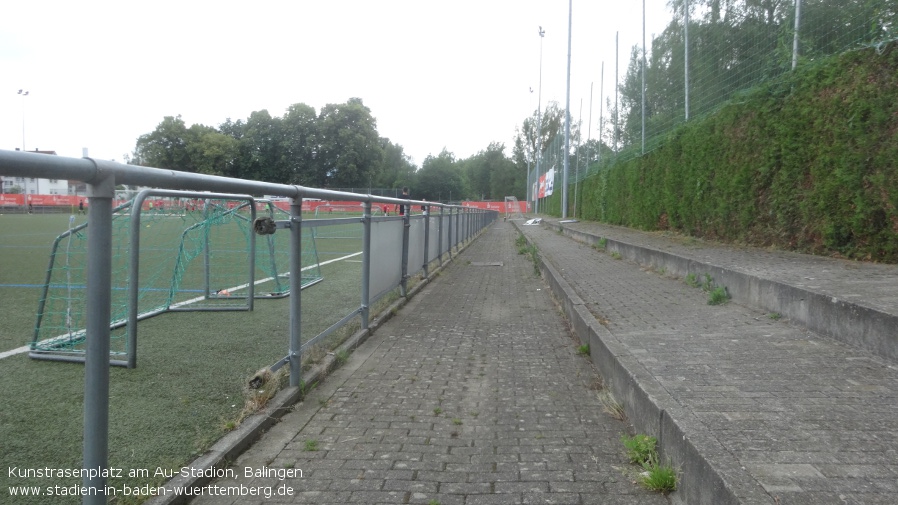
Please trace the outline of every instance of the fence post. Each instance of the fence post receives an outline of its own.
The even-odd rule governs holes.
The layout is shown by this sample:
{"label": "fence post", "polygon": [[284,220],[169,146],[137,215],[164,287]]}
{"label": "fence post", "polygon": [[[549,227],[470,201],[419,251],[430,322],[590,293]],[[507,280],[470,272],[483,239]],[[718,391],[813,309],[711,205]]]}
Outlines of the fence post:
{"label": "fence post", "polygon": [[423,206],[424,222],[424,261],[423,265],[424,273],[424,277],[427,278],[429,274],[428,272],[429,260],[429,245],[430,223],[429,206]]}
{"label": "fence post", "polygon": [[[108,456],[110,328],[112,273],[112,205],[115,183],[113,175],[100,176],[98,181],[88,184],[89,210],[88,215],[87,267],[88,273],[86,295],[86,345],[85,366],[83,468],[94,470],[108,468]],[[85,505],[105,504],[107,500],[105,493],[107,479],[99,472],[88,472],[83,478],[83,486],[89,489],[82,500]]]}
{"label": "fence post", "polygon": [[448,223],[447,244],[447,249],[449,256],[450,261],[452,257],[452,248],[454,244],[452,237],[453,228],[452,224],[453,216],[453,208],[449,207]]}
{"label": "fence post", "polygon": [[457,255],[460,250],[461,252],[461,208],[455,210],[455,240],[451,243],[455,244],[455,252]]}
{"label": "fence post", "polygon": [[438,250],[439,266],[442,267],[443,263],[443,250],[442,252],[443,232],[445,223],[444,222],[444,207],[440,205],[440,213],[438,223],[439,223],[438,230]]}
{"label": "fence post", "polygon": [[291,387],[299,387],[301,382],[302,334],[301,329],[302,283],[302,193],[291,199],[290,212],[290,229],[291,239],[290,266],[290,339],[289,349],[290,379],[289,383]]}
{"label": "fence post", "polygon": [[401,285],[400,283],[401,296],[407,296],[408,261],[409,257],[409,248],[410,218],[411,206],[406,204],[406,209],[404,215],[402,216],[403,232],[402,244],[401,267]]}
{"label": "fence post", "polygon": [[361,292],[361,321],[362,329],[368,329],[370,321],[370,301],[369,294],[370,288],[371,256],[371,216],[372,204],[370,200],[363,202],[363,215],[362,219],[363,229],[363,244]]}

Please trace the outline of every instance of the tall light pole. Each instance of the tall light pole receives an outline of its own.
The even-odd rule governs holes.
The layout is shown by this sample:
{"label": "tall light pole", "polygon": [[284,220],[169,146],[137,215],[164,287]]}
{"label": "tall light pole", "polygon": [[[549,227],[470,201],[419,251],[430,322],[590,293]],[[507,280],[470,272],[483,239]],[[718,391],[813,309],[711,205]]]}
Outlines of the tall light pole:
{"label": "tall light pole", "polygon": [[23,153],[26,150],[25,145],[25,97],[29,95],[29,91],[21,89],[16,93],[22,97],[22,149]]}
{"label": "tall light pole", "polygon": [[566,103],[566,119],[565,140],[564,163],[562,187],[563,188],[562,197],[562,219],[567,219],[568,189],[569,167],[570,141],[570,124],[571,120],[570,109],[571,49],[572,15],[572,0],[569,0],[568,52],[567,57],[567,80]]}
{"label": "tall light pole", "polygon": [[538,195],[540,171],[541,147],[541,124],[542,120],[541,105],[541,93],[542,71],[543,40],[545,32],[540,25],[539,27],[540,45],[539,88],[538,93],[538,127],[536,143],[536,173],[537,193],[534,198],[537,214],[539,210],[539,195]]}
{"label": "tall light pole", "polygon": [[[29,91],[21,89],[16,93],[22,97],[22,152],[26,152],[25,141],[25,97],[29,95]],[[28,195],[28,180],[27,176],[24,180],[24,184],[25,186],[23,190],[25,194],[25,202],[27,205]]]}

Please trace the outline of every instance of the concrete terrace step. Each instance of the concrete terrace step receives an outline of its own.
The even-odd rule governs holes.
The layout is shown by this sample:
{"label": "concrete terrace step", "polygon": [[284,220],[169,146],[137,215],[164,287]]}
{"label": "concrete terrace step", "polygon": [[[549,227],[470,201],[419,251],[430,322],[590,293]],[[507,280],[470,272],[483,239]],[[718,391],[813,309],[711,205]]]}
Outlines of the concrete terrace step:
{"label": "concrete terrace step", "polygon": [[[799,255],[680,242],[658,235],[586,223],[558,223],[543,221],[544,227],[518,227],[538,249],[544,273],[580,339],[590,344],[593,359],[639,431],[658,436],[663,455],[680,467],[681,487],[673,498],[688,504],[751,503],[895,503],[898,481],[898,370],[895,357],[893,312],[898,268]],[[711,274],[716,284],[727,286],[734,301],[723,306],[709,306],[706,294],[682,281],[687,274]],[[591,245],[604,238],[605,251],[573,241],[569,236]],[[824,336],[805,326],[813,326],[833,337]],[[782,314],[788,319],[770,318],[771,312]]]}
{"label": "concrete terrace step", "polygon": [[579,241],[595,244],[604,238],[607,251],[620,253],[623,258],[684,278],[691,273],[700,278],[706,273],[711,275],[717,284],[725,286],[734,300],[785,316],[813,330],[892,359],[898,358],[898,266],[869,263],[748,247],[731,246],[587,222],[561,224],[553,220],[543,220],[544,224]]}

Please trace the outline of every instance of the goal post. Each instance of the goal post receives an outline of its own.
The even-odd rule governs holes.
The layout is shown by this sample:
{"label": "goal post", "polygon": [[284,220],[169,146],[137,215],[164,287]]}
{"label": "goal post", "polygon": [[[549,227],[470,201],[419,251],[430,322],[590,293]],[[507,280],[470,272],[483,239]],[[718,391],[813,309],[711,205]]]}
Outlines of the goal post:
{"label": "goal post", "polygon": [[522,212],[520,203],[515,196],[506,196],[504,201],[505,213],[505,219],[519,219],[523,220],[525,218]]}
{"label": "goal post", "polygon": [[[253,222],[258,213],[286,221],[288,214],[267,201],[259,201],[250,196],[175,191],[143,190],[132,200],[121,204],[113,210],[112,249],[112,297],[110,323],[110,362],[114,365],[132,367],[136,365],[137,321],[172,311],[252,311],[254,299],[289,296],[290,241],[272,236],[258,237],[253,231]],[[51,248],[50,259],[38,309],[30,356],[36,359],[84,362],[86,309],[83,294],[87,279],[87,223],[74,228],[70,223],[69,229],[58,236]],[[314,237],[303,239],[302,264],[302,288],[322,281]]]}

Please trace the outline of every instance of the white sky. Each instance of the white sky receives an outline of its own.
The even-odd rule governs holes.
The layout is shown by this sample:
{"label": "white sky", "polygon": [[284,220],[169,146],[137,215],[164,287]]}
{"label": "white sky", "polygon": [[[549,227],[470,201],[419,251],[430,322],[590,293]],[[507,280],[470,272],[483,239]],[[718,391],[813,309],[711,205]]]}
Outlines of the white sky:
{"label": "white sky", "polygon": [[[445,147],[459,158],[470,157],[494,141],[504,143],[510,156],[516,129],[537,106],[540,71],[540,25],[545,31],[542,50],[542,104],[555,100],[564,108],[567,64],[568,0],[294,0],[241,2],[194,0],[140,2],[97,0],[24,0],[5,3],[0,21],[0,150],[20,148],[24,139],[26,149],[54,150],[61,156],[80,157],[85,146],[93,158],[123,160],[140,135],[153,131],[166,115],[181,115],[188,126],[198,123],[216,127],[228,118],[245,120],[253,110],[265,109],[280,118],[290,104],[303,102],[320,111],[324,105],[358,97],[371,109],[380,135],[402,146],[418,166],[428,154],[436,155]],[[571,112],[574,123],[579,119],[582,99],[584,131],[588,120],[591,82],[593,86],[592,136],[597,135],[601,63],[605,64],[604,95],[613,98],[615,32],[620,31],[620,79],[625,73],[632,45],[641,44],[642,0],[573,0]],[[664,0],[646,0],[647,39],[665,28],[671,16]],[[24,99],[16,93],[21,88],[30,92]]]}

